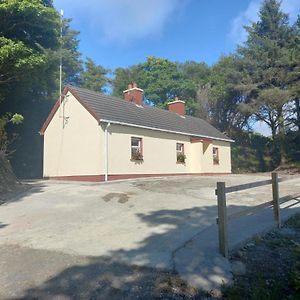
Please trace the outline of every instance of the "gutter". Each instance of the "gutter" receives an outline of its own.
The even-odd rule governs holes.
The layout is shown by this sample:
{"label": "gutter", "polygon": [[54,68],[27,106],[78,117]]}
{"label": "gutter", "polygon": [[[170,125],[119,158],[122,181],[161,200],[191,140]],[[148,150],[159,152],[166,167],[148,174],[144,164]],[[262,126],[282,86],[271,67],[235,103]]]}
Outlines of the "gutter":
{"label": "gutter", "polygon": [[105,182],[109,181],[108,180],[108,129],[110,126],[111,125],[110,122],[108,122],[105,128],[105,141],[104,146],[105,162],[105,171],[104,169],[105,177]]}
{"label": "gutter", "polygon": [[219,138],[210,136],[202,135],[196,135],[194,134],[181,132],[163,129],[156,128],[145,126],[128,123],[116,121],[112,121],[104,119],[100,119],[100,122],[108,123],[108,128],[112,122],[112,124],[128,126],[133,127],[158,131],[170,133],[173,133],[186,136],[202,138],[208,138],[210,139],[223,141],[230,142],[235,142],[235,141],[231,139]]}

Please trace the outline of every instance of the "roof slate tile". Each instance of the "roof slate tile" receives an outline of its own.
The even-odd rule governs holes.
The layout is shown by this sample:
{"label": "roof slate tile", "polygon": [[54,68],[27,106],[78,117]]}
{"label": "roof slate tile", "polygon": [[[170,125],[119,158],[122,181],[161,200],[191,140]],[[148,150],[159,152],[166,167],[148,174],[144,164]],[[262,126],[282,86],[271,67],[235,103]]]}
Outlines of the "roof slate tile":
{"label": "roof slate tile", "polygon": [[68,86],[68,88],[75,96],[79,97],[82,102],[93,111],[100,121],[107,121],[119,123],[125,123],[129,125],[140,127],[145,127],[157,130],[174,132],[186,135],[200,137],[208,137],[221,140],[232,141],[229,137],[219,131],[214,127],[202,119],[186,115],[187,116],[181,116],[176,113],[166,110],[149,106],[139,106],[134,103],[126,101],[123,99],[106,95],[82,88],[72,86]]}

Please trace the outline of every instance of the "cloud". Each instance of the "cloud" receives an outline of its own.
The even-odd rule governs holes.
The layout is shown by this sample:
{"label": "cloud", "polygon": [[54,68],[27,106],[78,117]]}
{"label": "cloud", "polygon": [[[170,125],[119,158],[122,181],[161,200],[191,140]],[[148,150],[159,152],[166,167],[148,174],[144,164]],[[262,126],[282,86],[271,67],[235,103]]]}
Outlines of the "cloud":
{"label": "cloud", "polygon": [[137,39],[161,35],[168,21],[173,18],[177,11],[178,13],[188,0],[98,0],[83,0],[78,1],[70,0],[55,0],[56,8],[59,8],[59,4],[63,5],[71,13],[73,18],[79,19],[88,25],[94,36],[104,42],[115,42],[123,44],[127,44]]}
{"label": "cloud", "polygon": [[[258,21],[258,14],[262,1],[263,0],[251,0],[248,6],[245,11],[240,12],[231,22],[231,26],[229,34],[230,39],[236,43],[236,44],[240,44],[244,42],[247,38],[247,33],[243,26],[248,25],[252,22]],[[291,21],[295,21],[298,14],[300,14],[300,0],[283,0],[281,6],[281,7],[284,12],[289,14]]]}

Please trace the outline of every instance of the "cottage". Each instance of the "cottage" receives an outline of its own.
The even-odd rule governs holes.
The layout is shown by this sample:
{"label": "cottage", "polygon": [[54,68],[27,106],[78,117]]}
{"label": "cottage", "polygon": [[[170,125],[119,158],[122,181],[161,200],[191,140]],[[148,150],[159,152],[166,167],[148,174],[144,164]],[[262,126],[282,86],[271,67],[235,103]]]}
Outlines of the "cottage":
{"label": "cottage", "polygon": [[129,86],[124,92],[124,100],[78,87],[68,86],[64,89],[62,99],[57,101],[40,131],[44,138],[44,151],[43,174],[45,178],[97,181],[154,176],[181,175],[223,174],[231,172],[231,159],[230,144],[232,140],[202,119],[185,115],[185,102],[177,98],[168,104],[168,110],[143,105],[143,91],[134,84]]}

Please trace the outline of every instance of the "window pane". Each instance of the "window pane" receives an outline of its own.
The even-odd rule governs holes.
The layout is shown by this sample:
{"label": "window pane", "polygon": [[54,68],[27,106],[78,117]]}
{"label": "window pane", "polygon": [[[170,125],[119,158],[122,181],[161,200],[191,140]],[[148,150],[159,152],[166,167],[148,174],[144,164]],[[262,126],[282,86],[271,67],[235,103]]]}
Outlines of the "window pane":
{"label": "window pane", "polygon": [[141,160],[142,158],[142,139],[140,138],[132,137],[131,140],[131,158],[135,160]]}
{"label": "window pane", "polygon": [[180,143],[177,143],[176,146],[176,151],[179,153],[183,153],[184,148],[184,144]]}
{"label": "window pane", "polygon": [[213,163],[215,164],[219,164],[219,149],[217,147],[213,147]]}
{"label": "window pane", "polygon": [[131,141],[131,145],[137,147],[139,147],[140,143],[140,139],[136,138],[132,138]]}

